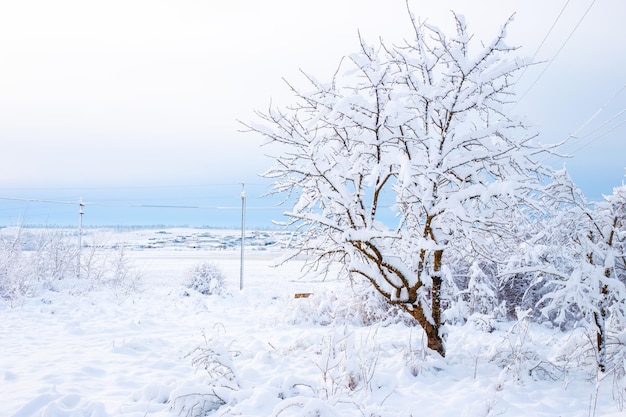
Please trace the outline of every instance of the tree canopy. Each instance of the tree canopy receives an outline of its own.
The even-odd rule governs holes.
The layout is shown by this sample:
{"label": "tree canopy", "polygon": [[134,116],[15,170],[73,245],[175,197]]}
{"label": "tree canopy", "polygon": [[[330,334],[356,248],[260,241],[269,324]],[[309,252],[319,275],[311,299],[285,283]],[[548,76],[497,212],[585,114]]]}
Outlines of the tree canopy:
{"label": "tree canopy", "polygon": [[261,121],[246,126],[281,146],[273,167],[264,175],[274,179],[273,191],[290,195],[296,199],[287,216],[308,234],[301,248],[313,266],[338,260],[352,276],[364,278],[391,303],[399,306],[412,316],[426,332],[429,348],[445,356],[445,329],[443,315],[448,303],[442,294],[453,292],[455,263],[463,261],[472,267],[472,285],[484,289],[477,259],[489,259],[488,251],[502,247],[503,253],[520,241],[526,226],[545,214],[541,199],[555,173],[539,159],[552,149],[538,144],[533,133],[510,113],[507,105],[513,102],[515,73],[527,65],[504,40],[509,19],[490,42],[482,43],[473,37],[462,15],[453,15],[457,31],[449,36],[436,27],[420,22],[409,12],[414,37],[403,45],[370,44],[360,38],[360,50],[342,60],[333,79],[325,83],[306,73],[306,89],[289,85],[296,99],[293,105],[285,109],[271,108],[259,114]]}

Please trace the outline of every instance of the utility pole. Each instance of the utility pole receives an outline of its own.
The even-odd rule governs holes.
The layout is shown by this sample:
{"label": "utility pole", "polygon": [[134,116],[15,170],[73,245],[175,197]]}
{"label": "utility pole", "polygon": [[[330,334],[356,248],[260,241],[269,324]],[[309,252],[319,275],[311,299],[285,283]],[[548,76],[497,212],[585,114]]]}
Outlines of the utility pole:
{"label": "utility pole", "polygon": [[245,183],[242,183],[242,189],[241,196],[242,202],[241,233],[241,243],[240,266],[240,290],[242,290],[244,283],[244,258],[245,236],[245,216],[246,200]]}
{"label": "utility pole", "polygon": [[78,239],[77,262],[77,278],[80,278],[81,274],[81,262],[82,240],[82,220],[84,212],[84,208],[85,204],[84,205],[83,201],[81,196],[79,199],[79,211],[78,234]]}

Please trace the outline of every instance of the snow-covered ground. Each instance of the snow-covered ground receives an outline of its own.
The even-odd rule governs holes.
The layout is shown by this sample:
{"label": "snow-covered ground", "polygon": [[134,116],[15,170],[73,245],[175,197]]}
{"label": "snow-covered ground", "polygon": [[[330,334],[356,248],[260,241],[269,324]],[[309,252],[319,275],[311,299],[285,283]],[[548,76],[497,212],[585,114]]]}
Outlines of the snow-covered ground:
{"label": "snow-covered ground", "polygon": [[[599,380],[588,368],[560,367],[558,358],[570,347],[587,343],[579,334],[558,334],[528,323],[493,324],[489,332],[476,323],[450,327],[446,359],[424,355],[422,333],[418,328],[395,322],[363,325],[351,313],[365,306],[354,301],[347,285],[330,277],[325,281],[300,279],[301,260],[274,268],[274,260],[284,252],[281,245],[266,245],[265,234],[246,248],[243,291],[239,290],[240,254],[235,246],[203,247],[195,230],[139,230],[109,233],[107,242],[123,242],[131,248],[127,253],[143,276],[139,291],[108,289],[75,295],[71,291],[49,292],[21,300],[17,305],[0,304],[0,416],[25,417],[193,416],[197,415],[294,417],[298,416],[413,417],[422,416],[622,416],[611,376]],[[183,286],[188,268],[208,260],[223,270],[229,294],[205,296]],[[238,232],[220,231],[220,242],[230,242]],[[295,298],[299,293],[313,293],[309,298]],[[178,235],[186,238],[172,243]]]}

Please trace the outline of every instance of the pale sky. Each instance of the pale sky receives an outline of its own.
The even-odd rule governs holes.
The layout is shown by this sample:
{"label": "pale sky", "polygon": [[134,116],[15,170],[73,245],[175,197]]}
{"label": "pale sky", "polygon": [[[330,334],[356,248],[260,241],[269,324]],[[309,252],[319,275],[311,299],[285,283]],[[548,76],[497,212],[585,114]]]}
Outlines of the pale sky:
{"label": "pale sky", "polygon": [[[265,110],[269,104],[288,105],[292,100],[282,78],[304,86],[299,69],[328,81],[343,56],[358,50],[357,30],[373,42],[379,36],[389,43],[412,36],[404,0],[265,0],[202,1],[198,0],[109,0],[105,1],[65,0],[0,0],[0,132],[1,154],[0,197],[9,197],[31,189],[34,197],[44,188],[51,195],[72,195],[72,189],[131,187],[148,192],[163,187],[259,182],[257,175],[270,166],[259,137],[239,132],[238,120],[253,120],[255,110]],[[517,86],[521,101],[512,111],[524,116],[540,133],[542,142],[557,142],[576,132],[579,138],[564,149],[575,156],[566,163],[574,179],[592,200],[623,182],[626,164],[626,100],[626,3],[622,0],[429,1],[409,0],[414,14],[442,28],[452,28],[451,9],[463,15],[478,38],[489,42],[509,15],[518,12],[509,30],[508,43],[521,46],[520,56],[532,56],[544,39],[535,61],[550,61],[527,69]],[[554,159],[547,162],[559,166],[564,162]]]}

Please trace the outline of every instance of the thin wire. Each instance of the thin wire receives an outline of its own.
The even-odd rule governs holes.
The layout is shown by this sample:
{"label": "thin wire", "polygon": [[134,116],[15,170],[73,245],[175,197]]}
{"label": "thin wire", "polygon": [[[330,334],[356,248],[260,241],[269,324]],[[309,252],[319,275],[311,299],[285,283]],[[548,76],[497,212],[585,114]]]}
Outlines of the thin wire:
{"label": "thin wire", "polygon": [[[224,183],[202,184],[192,185],[188,184],[170,185],[140,185],[118,186],[86,186],[64,187],[4,187],[0,187],[0,191],[22,190],[35,191],[39,190],[52,191],[63,191],[84,190],[86,189],[93,190],[142,189],[157,189],[180,188],[196,188],[213,187],[240,186],[241,182],[234,182],[230,183]],[[255,183],[246,182],[247,185],[258,186],[267,186],[270,184],[254,182]]]}
{"label": "thin wire", "polygon": [[[578,128],[574,132],[570,134],[562,141],[564,146],[572,146],[577,144],[576,141],[580,142],[591,135],[596,132],[621,115],[626,109],[623,109],[593,130],[585,135],[578,137],[578,134],[594,120],[610,103],[626,89],[626,84],[625,84],[615,93],[587,120]],[[570,152],[575,152],[583,148],[605,136],[623,124],[625,122],[622,122],[613,128]],[[546,158],[545,160],[553,159],[554,155]]]}
{"label": "thin wire", "polygon": [[0,197],[0,200],[13,201],[26,202],[45,203],[54,204],[75,205],[80,203],[77,201],[72,202],[68,201],[53,200],[39,199],[14,198],[6,197]]}
{"label": "thin wire", "polygon": [[[597,127],[586,134],[582,136],[575,138],[580,142],[582,142],[582,140],[587,138],[600,130],[607,125],[612,122],[626,112],[626,109],[623,109],[609,119],[608,119]],[[618,126],[622,124],[624,122],[621,122]],[[573,142],[571,142],[571,144],[576,144]],[[593,142],[593,139],[592,141],[589,142]]]}
{"label": "thin wire", "polygon": [[[216,206],[194,205],[173,205],[151,204],[123,204],[101,203],[90,203],[82,200],[82,206],[96,207],[100,206],[105,207],[134,208],[155,208],[178,209],[195,209],[218,210],[241,210],[241,206]],[[56,200],[34,199],[20,198],[0,197],[0,200],[11,201],[52,204],[75,205],[80,203],[77,201],[73,202]],[[284,207],[270,206],[254,206],[245,208],[253,210],[284,210]]]}
{"label": "thin wire", "polygon": [[[577,146],[568,151],[567,149],[562,149],[562,154],[572,154],[588,146],[614,131],[621,126],[626,123],[626,120],[622,120],[616,125],[612,127],[608,130],[595,137],[583,143],[583,139],[587,138],[600,130],[626,112],[626,109],[622,109],[597,127],[583,136],[579,137],[575,135],[586,126],[587,126],[592,119],[596,117],[600,110],[596,112],[593,116],[572,134],[571,134],[563,141],[562,148],[570,148],[573,146]],[[552,160],[559,155],[551,155],[544,158],[543,161]],[[569,141],[569,139],[574,139],[579,142]]]}
{"label": "thin wire", "polygon": [[607,131],[596,137],[584,144],[583,144],[579,147],[572,150],[572,153],[576,152],[588,146],[594,142],[598,140],[612,132],[621,126],[626,123],[626,120],[622,120],[621,122],[612,128]]}
{"label": "thin wire", "polygon": [[597,0],[593,0],[592,2],[578,22],[572,30],[566,39],[561,46],[554,55],[551,60],[549,60],[547,64],[539,75],[522,96],[518,99],[513,108],[520,102],[521,102],[537,83],[545,73],[564,48],[573,35],[587,15]]}
{"label": "thin wire", "polygon": [[[612,101],[620,94],[626,89],[626,83],[621,88],[606,101],[590,118],[573,133],[569,135],[565,140],[569,140],[571,138],[577,138],[578,133],[593,121]],[[608,120],[607,122],[612,120],[617,117],[623,113],[625,109],[622,109],[620,112]],[[602,126],[607,123],[605,122],[601,127]]]}
{"label": "thin wire", "polygon": [[[554,28],[564,12],[570,1],[571,0],[567,0],[548,31],[532,56],[532,60],[534,63],[534,60],[545,43],[547,39],[552,32]],[[518,78],[518,82],[524,75],[529,67],[530,66],[526,66]]]}

